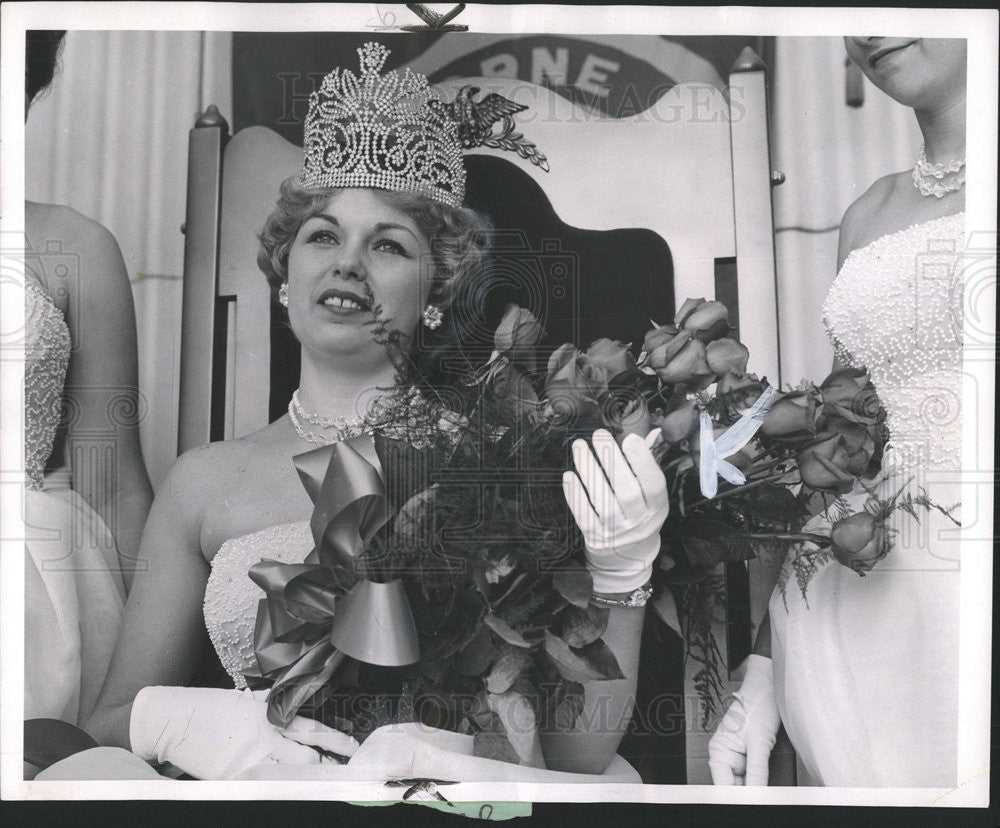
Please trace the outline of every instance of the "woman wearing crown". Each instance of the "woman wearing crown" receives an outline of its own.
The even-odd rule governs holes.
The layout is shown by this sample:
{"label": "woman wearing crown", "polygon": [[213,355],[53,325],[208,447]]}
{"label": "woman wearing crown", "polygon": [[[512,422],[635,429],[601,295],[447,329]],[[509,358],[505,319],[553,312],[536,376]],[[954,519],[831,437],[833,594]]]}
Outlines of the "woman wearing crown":
{"label": "woman wearing crown", "polygon": [[[427,79],[407,72],[379,74],[388,52],[372,42],[359,50],[362,73],[334,70],[310,99],[302,174],[283,183],[278,206],[263,229],[258,259],[302,347],[300,383],[286,415],[253,435],[192,450],[179,458],[158,493],[139,552],[147,566],[137,575],[108,679],[87,729],[103,744],[126,747],[145,760],[171,764],[199,779],[222,779],[248,775],[335,779],[378,779],[427,776],[465,780],[566,781],[639,780],[614,754],[631,715],[643,611],[624,598],[647,582],[666,511],[666,490],[643,480],[622,481],[621,491],[639,495],[602,521],[606,543],[587,552],[597,593],[613,606],[606,636],[626,678],[587,685],[587,707],[572,732],[546,733],[516,746],[520,764],[471,757],[471,738],[418,726],[379,729],[359,748],[353,739],[312,720],[298,718],[279,730],[267,721],[266,691],[247,690],[243,674],[254,667],[254,621],[261,592],[246,574],[262,558],[297,564],[313,546],[308,523],[313,505],[297,476],[292,457],[365,431],[357,417],[378,408],[381,393],[407,381],[405,366],[423,361],[423,376],[434,373],[426,354],[412,345],[422,324],[439,344],[461,338],[459,322],[476,309],[458,307],[463,290],[487,256],[488,221],[460,205],[464,194],[463,141],[447,108],[428,101]],[[189,688],[203,623],[237,689]],[[584,486],[605,474],[593,453],[575,461]],[[599,431],[594,448],[629,470],[613,440]],[[640,439],[623,446],[633,468],[640,466],[650,451]],[[353,758],[345,765],[327,762],[316,748]],[[629,546],[614,546],[627,528]]]}

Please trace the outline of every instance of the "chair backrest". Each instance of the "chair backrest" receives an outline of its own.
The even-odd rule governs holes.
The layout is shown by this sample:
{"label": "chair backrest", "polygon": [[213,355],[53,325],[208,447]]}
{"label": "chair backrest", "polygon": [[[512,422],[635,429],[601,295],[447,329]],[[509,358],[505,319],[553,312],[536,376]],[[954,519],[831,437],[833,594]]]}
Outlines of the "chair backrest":
{"label": "chair backrest", "polygon": [[[717,297],[735,305],[742,340],[751,349],[750,369],[779,383],[778,333],[764,66],[748,49],[734,68],[727,96],[712,86],[682,83],[670,89],[652,107],[630,118],[616,119],[595,116],[545,87],[504,78],[463,78],[438,86],[449,101],[464,84],[499,93],[529,108],[518,116],[517,128],[548,157],[548,172],[507,150],[480,148],[472,154],[498,157],[515,165],[541,188],[558,217],[566,224],[595,232],[640,227],[665,240],[673,266],[673,298]],[[179,443],[180,451],[210,440],[240,436],[267,425],[272,375],[270,290],[256,265],[257,234],[273,208],[281,181],[299,171],[302,150],[262,126],[243,129],[225,145],[225,125],[210,117],[191,133]],[[729,567],[730,594],[742,593],[740,617],[716,630],[724,651],[742,657],[765,609],[774,576],[754,565]],[[688,781],[707,783],[707,730],[700,729],[697,715],[688,710]],[[694,665],[688,669],[685,698],[695,700]],[[736,285],[722,283],[735,262]],[[629,291],[629,273],[621,274],[621,291]]]}

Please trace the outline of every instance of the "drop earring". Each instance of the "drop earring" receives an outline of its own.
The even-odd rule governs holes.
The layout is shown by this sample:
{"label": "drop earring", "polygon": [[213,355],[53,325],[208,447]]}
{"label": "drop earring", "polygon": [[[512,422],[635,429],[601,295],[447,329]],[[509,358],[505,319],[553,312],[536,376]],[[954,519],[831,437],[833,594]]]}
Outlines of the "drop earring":
{"label": "drop earring", "polygon": [[443,311],[437,306],[432,304],[428,304],[423,311],[422,317],[423,323],[426,327],[432,330],[436,329],[442,324],[443,318]]}
{"label": "drop earring", "polygon": [[289,303],[288,296],[288,286],[287,282],[283,282],[279,287],[277,297],[280,304],[287,308]]}

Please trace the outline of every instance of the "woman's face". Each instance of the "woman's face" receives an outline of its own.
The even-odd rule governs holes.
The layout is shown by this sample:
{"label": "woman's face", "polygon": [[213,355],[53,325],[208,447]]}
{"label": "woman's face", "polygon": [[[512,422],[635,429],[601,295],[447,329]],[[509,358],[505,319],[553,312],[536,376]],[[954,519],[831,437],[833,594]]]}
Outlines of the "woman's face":
{"label": "woman's face", "polygon": [[964,96],[966,81],[966,41],[962,39],[895,38],[883,37],[846,37],[845,44],[849,56],[876,86],[901,104],[920,110],[929,110],[949,106]]}
{"label": "woman's face", "polygon": [[323,209],[302,224],[290,248],[288,259],[288,311],[290,324],[304,349],[344,354],[385,353],[385,345],[376,343],[381,328],[413,336],[430,289],[430,243],[407,213],[388,204],[376,190],[348,188],[332,196]]}

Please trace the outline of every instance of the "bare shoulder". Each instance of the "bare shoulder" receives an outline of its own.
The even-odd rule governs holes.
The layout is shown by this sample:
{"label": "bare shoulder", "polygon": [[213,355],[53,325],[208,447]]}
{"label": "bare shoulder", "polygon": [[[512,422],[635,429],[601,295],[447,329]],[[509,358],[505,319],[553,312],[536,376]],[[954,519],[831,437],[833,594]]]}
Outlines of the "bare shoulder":
{"label": "bare shoulder", "polygon": [[208,443],[186,451],[175,460],[168,476],[168,481],[179,481],[190,484],[202,485],[207,489],[221,487],[232,474],[239,471],[253,454],[251,445],[245,438]]}
{"label": "bare shoulder", "polygon": [[884,233],[886,222],[892,223],[894,219],[890,216],[899,208],[895,206],[899,190],[908,173],[896,173],[879,178],[856,200],[850,206],[845,213],[841,222],[838,247],[838,273],[850,252],[866,244]]}
{"label": "bare shoulder", "polygon": [[62,205],[26,202],[25,213],[28,235],[35,242],[36,238],[50,244],[55,243],[61,245],[63,252],[97,257],[115,254],[120,255],[118,245],[112,233],[100,223],[83,215],[71,207]]}
{"label": "bare shoulder", "polygon": [[224,498],[232,486],[241,465],[241,448],[235,440],[207,444],[184,452],[173,463],[157,492],[157,501],[171,501],[183,514],[203,516],[211,512],[217,499]]}
{"label": "bare shoulder", "polygon": [[[98,222],[67,206],[26,202],[26,232],[32,248],[39,252],[43,283],[51,293],[80,297],[88,304],[82,308],[85,313],[131,314],[131,292],[127,269],[119,246],[113,234]],[[64,311],[78,306],[75,298]]]}
{"label": "bare shoulder", "polygon": [[237,487],[248,472],[252,473],[268,456],[268,450],[274,442],[274,429],[272,425],[244,437],[209,443],[186,451],[174,462],[162,487],[178,487],[184,494],[184,499],[195,499],[200,503],[201,511],[209,511],[214,503],[227,498]]}
{"label": "bare shoulder", "polygon": [[890,202],[892,195],[898,185],[899,177],[907,173],[895,173],[878,178],[865,192],[849,206],[844,215],[841,225],[841,239],[849,241],[858,237],[858,231],[870,224],[872,218]]}

